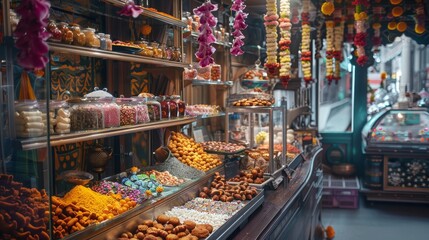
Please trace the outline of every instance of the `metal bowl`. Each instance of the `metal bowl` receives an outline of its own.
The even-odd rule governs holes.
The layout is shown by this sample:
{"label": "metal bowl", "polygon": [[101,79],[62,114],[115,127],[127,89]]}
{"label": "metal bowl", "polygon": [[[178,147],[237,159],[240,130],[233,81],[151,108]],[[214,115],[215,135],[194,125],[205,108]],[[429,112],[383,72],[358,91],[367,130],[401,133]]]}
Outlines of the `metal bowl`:
{"label": "metal bowl", "polygon": [[93,175],[87,172],[75,170],[69,170],[71,171],[66,171],[61,174],[61,178],[65,181],[73,184],[80,185],[85,185],[89,183],[94,178]]}
{"label": "metal bowl", "polygon": [[340,163],[342,164],[337,164],[332,166],[332,172],[337,175],[344,176],[352,176],[355,174],[356,168],[354,164],[346,163]]}

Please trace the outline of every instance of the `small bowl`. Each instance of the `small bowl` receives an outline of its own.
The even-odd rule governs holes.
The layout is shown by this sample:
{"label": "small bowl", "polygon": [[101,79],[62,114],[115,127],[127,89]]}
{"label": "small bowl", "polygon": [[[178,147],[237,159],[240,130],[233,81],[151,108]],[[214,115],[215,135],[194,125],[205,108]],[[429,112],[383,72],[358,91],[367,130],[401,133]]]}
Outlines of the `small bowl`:
{"label": "small bowl", "polygon": [[349,177],[347,176],[352,176],[355,174],[356,168],[354,164],[346,163],[340,163],[342,164],[337,164],[332,166],[332,172],[337,175],[344,176]]}
{"label": "small bowl", "polygon": [[66,171],[61,174],[61,178],[65,181],[76,185],[85,185],[89,183],[94,178],[93,175],[87,172],[75,170],[69,170],[71,171]]}

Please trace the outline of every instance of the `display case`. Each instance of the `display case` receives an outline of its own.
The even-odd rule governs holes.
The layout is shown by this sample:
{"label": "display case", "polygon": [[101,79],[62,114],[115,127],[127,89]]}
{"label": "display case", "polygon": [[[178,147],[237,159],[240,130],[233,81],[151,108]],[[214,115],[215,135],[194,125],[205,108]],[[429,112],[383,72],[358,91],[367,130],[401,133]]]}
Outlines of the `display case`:
{"label": "display case", "polygon": [[[286,145],[286,118],[286,107],[242,107],[235,106],[226,108],[226,113],[229,117],[226,120],[225,126],[226,130],[226,142],[233,142],[244,143],[250,150],[248,158],[244,164],[244,168],[249,169],[256,167],[264,169],[266,174],[274,179],[281,182],[282,178],[281,171],[286,167],[286,160],[285,158],[287,150]],[[252,155],[255,154],[262,154],[262,159],[257,157],[253,158]]]}
{"label": "display case", "polygon": [[[374,190],[384,192],[380,195],[382,199],[390,200],[394,199],[406,201],[428,201],[429,183],[429,114],[427,109],[389,109],[379,113],[369,120],[363,129],[362,133],[365,158],[365,174],[363,182],[365,188],[369,190]],[[372,199],[376,199],[375,195],[368,191],[368,198]],[[408,194],[414,194],[415,196],[411,198]],[[387,195],[392,192],[394,195]]]}

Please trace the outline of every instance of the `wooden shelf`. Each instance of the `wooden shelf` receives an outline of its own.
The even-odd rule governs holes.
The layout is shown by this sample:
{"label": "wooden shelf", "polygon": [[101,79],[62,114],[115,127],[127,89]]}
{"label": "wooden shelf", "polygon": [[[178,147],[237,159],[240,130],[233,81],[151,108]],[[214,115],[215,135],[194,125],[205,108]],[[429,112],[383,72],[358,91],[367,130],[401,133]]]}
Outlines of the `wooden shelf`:
{"label": "wooden shelf", "polygon": [[[58,135],[52,135],[49,140],[50,146],[56,146],[78,142],[98,139],[140,132],[162,128],[189,124],[195,121],[197,119],[194,117],[181,117],[179,118],[150,122],[148,123],[135,125],[123,126],[116,128],[108,128],[96,130],[91,130],[66,134]],[[17,140],[17,142],[21,147],[22,150],[28,150],[42,148],[48,146],[48,136],[39,137],[26,139]]]}
{"label": "wooden shelf", "polygon": [[189,79],[185,79],[186,82],[192,82],[190,83],[194,86],[208,86],[212,85],[225,86],[233,86],[233,81],[219,81],[203,80]]}

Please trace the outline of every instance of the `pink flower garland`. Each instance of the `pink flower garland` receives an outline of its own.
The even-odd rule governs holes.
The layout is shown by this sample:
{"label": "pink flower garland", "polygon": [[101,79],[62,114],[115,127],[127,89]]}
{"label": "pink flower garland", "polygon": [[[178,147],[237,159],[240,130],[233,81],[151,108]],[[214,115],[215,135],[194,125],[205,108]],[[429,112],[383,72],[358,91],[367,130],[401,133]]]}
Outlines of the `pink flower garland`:
{"label": "pink flower garland", "polygon": [[244,0],[235,0],[231,8],[231,10],[235,11],[236,13],[235,19],[233,27],[235,29],[233,33],[232,34],[234,37],[233,43],[230,52],[235,56],[241,55],[245,52],[240,48],[244,45],[243,39],[245,38],[242,32],[242,30],[246,29],[247,28],[247,24],[245,22],[246,17],[247,19],[248,14],[244,13],[243,10],[245,9]]}
{"label": "pink flower garland", "polygon": [[194,14],[200,17],[199,23],[200,22],[198,42],[199,42],[199,48],[195,55],[200,61],[199,64],[201,67],[205,67],[209,65],[214,63],[214,59],[210,56],[217,50],[210,45],[216,41],[212,28],[216,26],[217,18],[213,16],[212,12],[218,10],[218,4],[212,4],[209,0],[193,10]]}
{"label": "pink flower garland", "polygon": [[128,0],[124,7],[123,7],[119,13],[120,15],[125,16],[132,16],[133,18],[137,18],[143,11],[143,10],[140,6],[136,5],[135,4],[134,0]]}
{"label": "pink flower garland", "polygon": [[48,22],[50,3],[44,0],[22,0],[20,4],[16,9],[16,11],[21,17],[14,34],[17,39],[16,42],[16,46],[19,50],[18,57],[18,64],[27,70],[31,70],[44,68],[49,60],[46,54],[49,50],[46,41],[50,35],[46,30]]}

